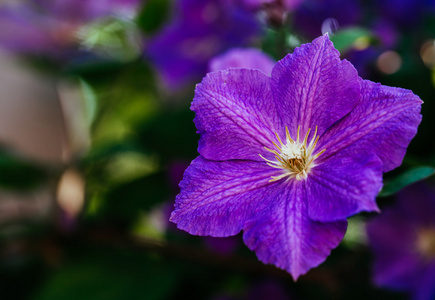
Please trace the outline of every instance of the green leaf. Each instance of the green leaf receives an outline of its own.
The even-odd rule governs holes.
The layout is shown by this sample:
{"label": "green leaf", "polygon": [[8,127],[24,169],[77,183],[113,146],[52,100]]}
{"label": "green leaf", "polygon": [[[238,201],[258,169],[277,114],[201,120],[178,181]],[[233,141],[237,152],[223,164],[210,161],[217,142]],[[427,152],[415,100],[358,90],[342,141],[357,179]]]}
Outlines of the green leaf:
{"label": "green leaf", "polygon": [[351,48],[362,49],[360,50],[367,48],[370,44],[370,42],[374,39],[370,31],[366,29],[358,27],[351,27],[339,31],[334,34],[330,36],[330,38],[334,45],[337,50],[341,52],[345,52]]}
{"label": "green leaf", "polygon": [[431,167],[419,167],[407,171],[407,172],[403,173],[395,178],[386,183],[381,191],[378,196],[381,197],[386,197],[392,195],[396,193],[407,186],[411,184],[429,177],[435,174],[435,168]]}

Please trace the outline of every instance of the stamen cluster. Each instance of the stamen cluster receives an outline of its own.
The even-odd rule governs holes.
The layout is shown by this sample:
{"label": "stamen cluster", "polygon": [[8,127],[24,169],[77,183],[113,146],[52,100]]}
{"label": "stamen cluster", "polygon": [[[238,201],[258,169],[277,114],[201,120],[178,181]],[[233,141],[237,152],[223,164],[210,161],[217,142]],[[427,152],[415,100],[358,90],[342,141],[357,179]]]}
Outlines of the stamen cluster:
{"label": "stamen cluster", "polygon": [[271,167],[285,170],[284,174],[277,176],[272,176],[271,182],[279,180],[286,177],[291,178],[295,178],[298,180],[306,179],[309,172],[315,165],[314,160],[320,156],[326,149],[324,149],[313,155],[313,153],[319,138],[317,135],[317,125],[314,134],[309,144],[307,144],[308,138],[311,130],[309,127],[304,139],[300,144],[299,138],[300,126],[298,126],[296,141],[292,139],[287,126],[285,127],[286,133],[286,140],[284,145],[277,133],[275,133],[279,145],[273,141],[273,143],[277,150],[270,149],[265,147],[266,150],[274,154],[276,159],[275,161],[264,158],[260,153],[260,155],[267,163]]}

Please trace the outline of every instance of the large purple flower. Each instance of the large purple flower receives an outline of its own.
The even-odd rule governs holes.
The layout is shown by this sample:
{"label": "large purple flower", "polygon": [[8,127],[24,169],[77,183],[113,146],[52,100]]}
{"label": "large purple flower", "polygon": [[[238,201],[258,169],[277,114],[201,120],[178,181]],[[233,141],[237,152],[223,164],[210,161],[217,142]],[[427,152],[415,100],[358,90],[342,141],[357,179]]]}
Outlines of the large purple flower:
{"label": "large purple flower", "polygon": [[384,86],[359,78],[356,71],[348,61],[341,61],[329,38],[325,35],[297,49],[276,64],[270,77],[261,71],[248,69],[232,69],[208,74],[198,86],[191,108],[196,114],[195,123],[201,136],[198,149],[200,156],[194,160],[186,171],[171,219],[179,228],[196,235],[227,236],[234,235],[243,230],[244,243],[256,253],[260,260],[286,270],[295,278],[323,262],[333,248],[338,245],[346,230],[346,218],[361,211],[378,211],[375,198],[382,186],[382,173],[397,167],[402,161],[409,143],[416,133],[420,120],[421,100],[409,90]]}
{"label": "large purple flower", "polygon": [[178,0],[175,18],[172,22],[148,42],[146,54],[155,66],[165,86],[173,90],[179,89],[188,83],[199,79],[206,74],[209,60],[213,57],[231,48],[247,45],[258,35],[260,29],[254,14],[233,0]]}
{"label": "large purple flower", "polygon": [[398,202],[396,206],[386,209],[384,213],[370,222],[367,228],[369,241],[374,253],[374,280],[377,285],[396,290],[409,291],[415,300],[433,300],[435,296],[435,192],[427,186],[422,184],[416,184],[402,191],[398,196]]}

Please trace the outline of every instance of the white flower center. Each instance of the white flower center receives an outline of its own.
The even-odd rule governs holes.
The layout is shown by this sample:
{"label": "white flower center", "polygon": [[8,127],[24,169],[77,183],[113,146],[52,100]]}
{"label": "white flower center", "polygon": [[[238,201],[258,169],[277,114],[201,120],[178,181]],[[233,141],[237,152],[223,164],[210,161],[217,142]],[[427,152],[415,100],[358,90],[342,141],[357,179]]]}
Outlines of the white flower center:
{"label": "white flower center", "polygon": [[299,136],[300,126],[298,126],[296,141],[292,139],[287,126],[286,127],[286,140],[284,145],[277,133],[275,133],[278,143],[273,142],[273,143],[277,150],[273,150],[265,147],[266,150],[275,154],[275,161],[264,158],[260,153],[260,155],[267,163],[270,167],[284,169],[284,174],[277,176],[272,176],[271,182],[279,180],[286,177],[289,178],[295,178],[298,180],[306,179],[309,172],[316,164],[313,162],[327,149],[324,149],[315,154],[313,154],[319,138],[317,135],[317,126],[316,126],[314,135],[309,144],[307,140],[311,129],[308,130],[303,141],[299,143]]}
{"label": "white flower center", "polygon": [[281,148],[281,154],[283,158],[287,160],[292,159],[301,159],[303,154],[303,149],[302,145],[295,143],[290,142],[292,141],[287,141],[286,145],[283,145]]}

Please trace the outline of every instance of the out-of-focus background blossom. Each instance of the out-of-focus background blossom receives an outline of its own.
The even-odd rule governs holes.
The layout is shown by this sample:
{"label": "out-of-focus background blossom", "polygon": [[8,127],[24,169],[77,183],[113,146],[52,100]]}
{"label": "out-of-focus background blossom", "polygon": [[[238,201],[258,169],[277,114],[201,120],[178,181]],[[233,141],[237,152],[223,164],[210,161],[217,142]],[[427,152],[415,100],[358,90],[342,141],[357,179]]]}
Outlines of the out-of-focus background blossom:
{"label": "out-of-focus background blossom", "polygon": [[[84,56],[89,49],[95,47],[102,39],[106,38],[106,47],[120,47],[122,43],[133,38],[123,31],[123,27],[136,16],[141,0],[135,0],[124,1],[120,0],[83,1],[59,0],[24,0],[22,1],[6,1],[0,4],[0,25],[2,29],[0,36],[2,47],[13,52],[52,60],[56,60],[79,59]],[[120,37],[123,33],[127,37]]]}
{"label": "out-of-focus background blossom", "polygon": [[383,214],[374,218],[370,222],[367,227],[370,244],[374,254],[373,279],[378,286],[409,292],[413,299],[433,299],[435,295],[435,207],[435,195],[433,189],[421,184],[416,184],[403,190],[398,196],[397,203],[385,210]]}
{"label": "out-of-focus background blossom", "polygon": [[180,89],[183,85],[199,81],[207,71],[208,60],[230,48],[249,45],[254,43],[256,38],[260,33],[260,25],[256,20],[255,15],[244,6],[232,0],[181,0],[176,3],[172,16],[172,20],[146,42],[145,54],[158,71],[165,88],[169,91],[175,92]]}
{"label": "out-of-focus background blossom", "polygon": [[[2,0],[0,7],[0,299],[368,299],[435,299],[433,259],[435,234],[432,222],[435,218],[433,199],[435,164],[434,118],[435,104],[435,2],[428,0],[379,1],[263,0]],[[293,282],[289,274],[261,263],[243,244],[241,235],[228,238],[195,237],[180,231],[168,220],[183,172],[197,153],[198,136],[193,122],[194,115],[189,109],[195,86],[206,73],[228,68],[254,68],[270,74],[274,64],[295,48],[327,32],[342,56],[352,62],[363,78],[413,90],[423,101],[423,121],[401,167],[385,175],[385,185],[378,198],[381,214],[366,214],[351,218],[344,241],[322,265]],[[424,185],[406,186],[424,179]]]}

